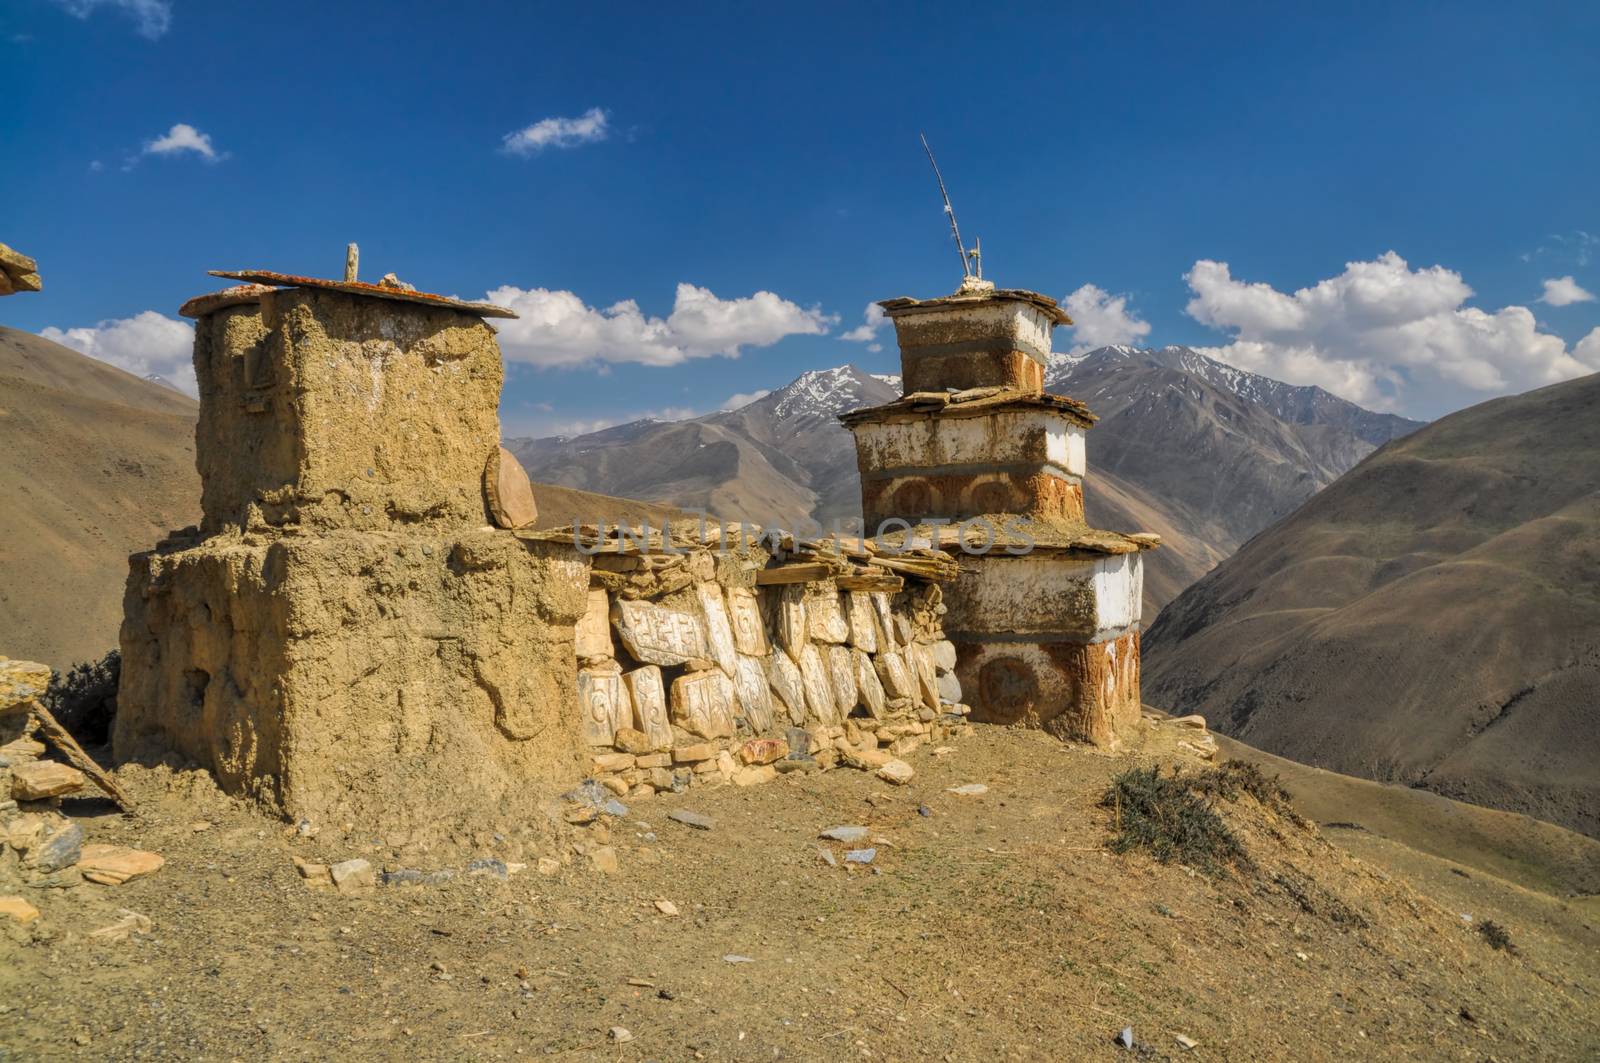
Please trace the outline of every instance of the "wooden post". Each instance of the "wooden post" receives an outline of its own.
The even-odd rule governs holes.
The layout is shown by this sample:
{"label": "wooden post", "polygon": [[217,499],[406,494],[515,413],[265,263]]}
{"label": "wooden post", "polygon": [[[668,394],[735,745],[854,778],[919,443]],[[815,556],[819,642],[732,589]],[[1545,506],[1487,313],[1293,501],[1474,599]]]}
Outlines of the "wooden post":
{"label": "wooden post", "polygon": [[66,760],[85,775],[126,812],[135,812],[131,798],[117,786],[116,782],[94,762],[65,729],[42,704],[35,701],[27,705],[40,725],[40,733],[63,754]]}
{"label": "wooden post", "polygon": [[355,282],[358,278],[359,250],[358,245],[353,242],[348,244],[347,249],[344,280],[348,282]]}

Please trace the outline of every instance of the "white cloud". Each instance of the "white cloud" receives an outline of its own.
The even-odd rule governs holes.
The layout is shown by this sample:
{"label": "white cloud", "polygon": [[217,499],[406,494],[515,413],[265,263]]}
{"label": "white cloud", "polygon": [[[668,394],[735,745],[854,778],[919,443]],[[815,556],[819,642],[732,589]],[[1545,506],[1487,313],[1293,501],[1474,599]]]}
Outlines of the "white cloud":
{"label": "white cloud", "polygon": [[1590,370],[1600,371],[1600,327],[1596,327],[1574,346],[1573,351],[1574,358]]}
{"label": "white cloud", "polygon": [[86,20],[96,9],[103,7],[117,9],[125,12],[134,20],[137,33],[153,41],[163,36],[170,28],[172,9],[171,0],[55,0],[71,16]]}
{"label": "white cloud", "polygon": [[1392,251],[1375,260],[1348,263],[1343,273],[1292,293],[1233,279],[1227,263],[1199,260],[1185,277],[1194,294],[1186,309],[1196,320],[1234,334],[1233,343],[1198,350],[1245,369],[1295,383],[1314,384],[1368,407],[1432,416],[1496,395],[1520,391],[1592,372],[1600,363],[1582,347],[1569,353],[1562,338],[1542,331],[1528,308],[1510,305],[1492,313],[1462,304],[1474,293],[1458,273],[1438,266],[1416,271]]}
{"label": "white cloud", "polygon": [[1564,307],[1575,303],[1594,301],[1596,296],[1576,283],[1572,275],[1542,281],[1544,290],[1538,301],[1557,307]]}
{"label": "white cloud", "polygon": [[760,389],[747,393],[736,393],[732,395],[721,405],[720,410],[724,412],[738,410],[759,400],[771,393],[769,389]]}
{"label": "white cloud", "polygon": [[1069,354],[1079,355],[1104,346],[1137,344],[1150,333],[1152,327],[1127,308],[1127,295],[1112,295],[1094,284],[1085,284],[1065,298],[1063,306],[1073,321],[1074,345]]}
{"label": "white cloud", "polygon": [[868,343],[870,349],[881,349],[881,345],[875,345],[878,333],[888,322],[884,309],[875,302],[867,305],[864,311],[862,324],[842,334],[839,338],[846,341]]}
{"label": "white cloud", "polygon": [[176,155],[185,152],[193,152],[210,162],[216,162],[220,157],[212,145],[210,136],[185,123],[177,123],[166,134],[146,143],[143,149],[143,154],[152,155]]}
{"label": "white cloud", "polygon": [[122,369],[138,377],[160,376],[190,395],[198,394],[192,363],[193,331],[189,324],[148,310],[128,318],[102,321],[93,327],[58,328],[46,327],[39,334],[45,338]]}
{"label": "white cloud", "polygon": [[766,347],[790,335],[823,335],[837,319],[814,307],[807,309],[764,290],[747,297],[723,300],[704,288],[681,282],[677,287],[673,311],[665,318],[646,316],[634,300],[625,300],[603,310],[589,307],[573,292],[503,286],[487,293],[486,300],[515,310],[520,318],[497,323],[500,344],[508,360],[547,366],[570,366],[596,362],[636,363],[659,366],[675,365],[691,359],[718,356],[737,357],[744,346]]}
{"label": "white cloud", "polygon": [[609,136],[608,113],[595,106],[577,118],[557,117],[545,118],[522,129],[505,135],[503,139],[503,150],[512,154],[527,156],[549,148],[568,148],[604,140]]}

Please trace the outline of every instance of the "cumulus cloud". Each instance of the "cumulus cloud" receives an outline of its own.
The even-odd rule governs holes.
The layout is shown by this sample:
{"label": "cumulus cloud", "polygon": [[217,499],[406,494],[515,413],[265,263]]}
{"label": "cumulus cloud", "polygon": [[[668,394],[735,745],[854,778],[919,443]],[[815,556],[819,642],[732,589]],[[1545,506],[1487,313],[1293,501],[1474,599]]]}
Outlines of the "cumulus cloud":
{"label": "cumulus cloud", "polygon": [[737,410],[756,402],[770,394],[770,389],[759,389],[752,392],[744,393],[736,393],[732,395],[721,405],[720,410],[724,412]]}
{"label": "cumulus cloud", "polygon": [[569,148],[605,140],[609,134],[607,112],[595,106],[576,118],[550,116],[503,137],[503,150],[511,154],[526,156],[540,152],[548,148]]}
{"label": "cumulus cloud", "polygon": [[1570,353],[1561,337],[1542,332],[1529,309],[1512,305],[1491,313],[1464,303],[1474,294],[1459,273],[1437,266],[1414,271],[1392,250],[1373,261],[1349,262],[1341,274],[1288,294],[1264,283],[1234,279],[1227,263],[1202,259],[1185,275],[1193,294],[1186,311],[1199,322],[1234,334],[1229,344],[1200,351],[1236,366],[1295,383],[1314,384],[1369,407],[1431,416],[1490,397],[1560,381],[1600,369],[1600,353],[1581,344]]}
{"label": "cumulus cloud", "polygon": [[110,8],[124,12],[133,19],[136,30],[141,36],[154,40],[164,36],[170,27],[172,8],[171,0],[56,0],[57,5],[74,17],[85,20],[98,8]]}
{"label": "cumulus cloud", "polygon": [[847,341],[869,343],[876,339],[880,331],[887,323],[887,317],[882,307],[875,302],[867,304],[863,312],[863,324],[841,334],[840,338]]}
{"label": "cumulus cloud", "polygon": [[634,363],[659,366],[675,365],[691,359],[718,356],[737,358],[743,346],[765,347],[791,335],[824,335],[837,319],[814,307],[807,309],[765,290],[750,296],[723,300],[707,289],[681,282],[677,287],[673,309],[665,318],[645,315],[634,300],[625,300],[602,310],[587,306],[574,292],[504,286],[488,292],[486,300],[516,310],[520,319],[497,322],[500,344],[508,360],[547,366],[570,366],[588,363]]}
{"label": "cumulus cloud", "polygon": [[1538,300],[1554,307],[1563,307],[1576,303],[1594,301],[1596,296],[1576,283],[1571,275],[1543,280],[1543,293]]}
{"label": "cumulus cloud", "polygon": [[143,155],[177,155],[187,152],[194,152],[209,162],[215,162],[221,157],[213,147],[210,136],[185,123],[177,123],[164,135],[146,143],[143,149]]}
{"label": "cumulus cloud", "polygon": [[1074,345],[1069,353],[1075,356],[1104,346],[1137,344],[1149,334],[1151,326],[1128,309],[1126,295],[1113,295],[1093,284],[1085,284],[1066,297],[1062,305],[1073,321]]}
{"label": "cumulus cloud", "polygon": [[122,369],[138,377],[159,376],[192,396],[198,393],[192,364],[193,330],[189,324],[148,310],[128,318],[101,321],[96,326],[62,329],[47,326],[39,334],[45,338]]}

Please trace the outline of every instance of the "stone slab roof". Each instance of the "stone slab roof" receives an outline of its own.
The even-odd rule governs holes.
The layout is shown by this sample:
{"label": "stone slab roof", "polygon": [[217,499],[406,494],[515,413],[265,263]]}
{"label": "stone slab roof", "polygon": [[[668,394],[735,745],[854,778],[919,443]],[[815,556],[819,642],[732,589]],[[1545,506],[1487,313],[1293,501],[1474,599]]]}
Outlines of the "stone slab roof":
{"label": "stone slab roof", "polygon": [[1063,396],[990,386],[951,392],[914,392],[888,404],[854,410],[840,415],[838,419],[847,427],[866,422],[887,420],[899,417],[934,416],[974,416],[1006,410],[1045,409],[1059,413],[1085,427],[1091,427],[1097,418],[1082,401]]}
{"label": "stone slab roof", "polygon": [[518,318],[517,314],[510,309],[493,304],[461,301],[450,297],[381,284],[354,281],[332,280],[284,274],[264,270],[226,271],[207,271],[214,276],[267,286],[313,288],[458,310],[481,317],[506,318]]}
{"label": "stone slab roof", "polygon": [[1054,299],[1039,293],[1022,289],[994,289],[966,293],[960,292],[947,296],[924,300],[907,297],[886,300],[878,303],[891,318],[913,314],[980,305],[984,303],[1002,301],[1017,301],[1029,303],[1049,314],[1057,324],[1071,325],[1071,320]]}

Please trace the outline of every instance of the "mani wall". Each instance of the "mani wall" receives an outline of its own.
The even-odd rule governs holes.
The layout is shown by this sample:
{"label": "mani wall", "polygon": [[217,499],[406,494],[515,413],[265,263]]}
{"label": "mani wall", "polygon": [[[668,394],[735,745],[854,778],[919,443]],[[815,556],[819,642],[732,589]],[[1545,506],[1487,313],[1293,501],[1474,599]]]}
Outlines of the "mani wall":
{"label": "mani wall", "polygon": [[896,774],[895,755],[965,725],[952,645],[943,639],[940,583],[956,576],[955,562],[929,547],[882,557],[862,541],[748,540],[719,526],[617,535],[614,528],[530,532],[531,506],[509,505],[497,410],[503,366],[489,318],[510,316],[503,308],[458,302],[401,287],[258,274],[229,274],[253,282],[190,301],[181,312],[196,319],[195,364],[202,406],[196,435],[204,520],[131,559],[121,636],[122,672],[113,748],[118,761],[186,760],[208,769],[227,792],[253,797],[298,822],[371,825],[388,836],[423,836],[445,821],[492,821],[530,814],[556,790],[588,776],[618,794],[765,780],[843,762]]}

